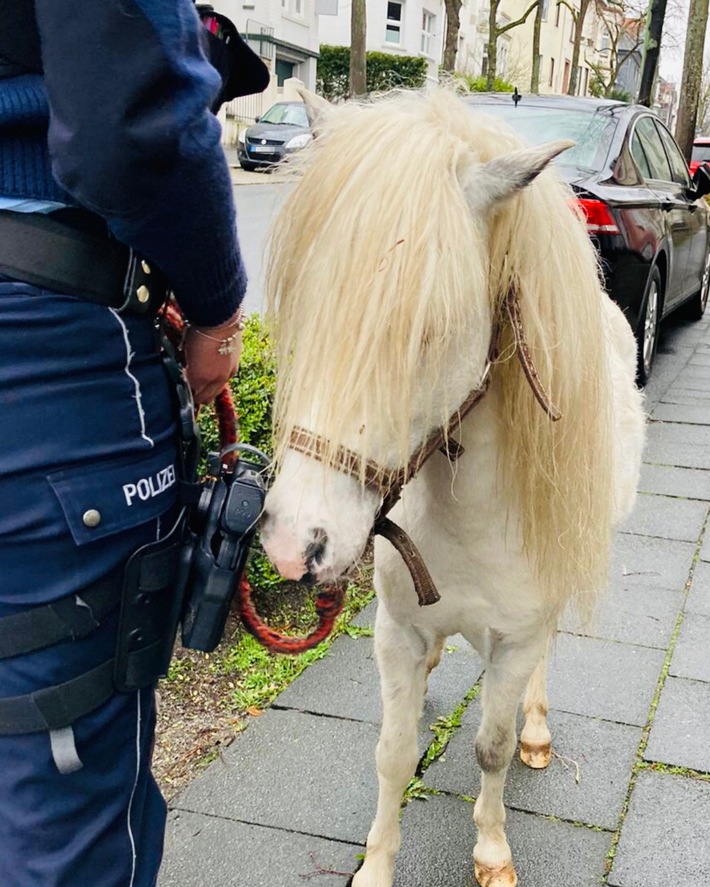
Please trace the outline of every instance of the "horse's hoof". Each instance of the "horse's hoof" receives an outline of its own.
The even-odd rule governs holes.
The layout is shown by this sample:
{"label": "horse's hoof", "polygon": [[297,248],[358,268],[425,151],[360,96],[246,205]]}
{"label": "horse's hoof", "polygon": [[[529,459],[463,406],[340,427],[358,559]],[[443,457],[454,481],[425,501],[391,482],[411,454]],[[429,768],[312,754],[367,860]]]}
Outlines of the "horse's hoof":
{"label": "horse's hoof", "polygon": [[501,868],[494,868],[480,864],[474,861],[474,872],[477,883],[482,887],[514,887],[517,883],[517,877],[512,862]]}
{"label": "horse's hoof", "polygon": [[551,744],[547,743],[542,745],[533,745],[522,742],[520,744],[520,757],[523,763],[533,769],[543,769],[549,766],[552,755]]}

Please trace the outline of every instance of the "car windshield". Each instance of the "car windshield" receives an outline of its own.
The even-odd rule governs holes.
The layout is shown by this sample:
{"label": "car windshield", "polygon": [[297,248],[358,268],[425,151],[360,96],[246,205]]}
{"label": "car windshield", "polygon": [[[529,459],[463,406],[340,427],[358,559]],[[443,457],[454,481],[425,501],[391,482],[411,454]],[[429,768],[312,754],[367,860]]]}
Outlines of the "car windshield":
{"label": "car windshield", "polygon": [[603,111],[570,110],[529,105],[515,107],[511,102],[510,106],[494,104],[474,105],[480,111],[498,116],[506,120],[517,134],[533,145],[555,140],[568,139],[575,141],[575,146],[561,154],[555,161],[558,165],[578,167],[597,172],[603,168],[617,124],[616,120]]}
{"label": "car windshield", "polygon": [[704,144],[700,145],[694,145],[692,151],[692,162],[703,162],[710,161],[710,144]]}
{"label": "car windshield", "polygon": [[308,126],[308,122],[305,105],[299,102],[294,104],[280,103],[274,105],[261,117],[259,122],[278,124],[283,124],[306,127]]}

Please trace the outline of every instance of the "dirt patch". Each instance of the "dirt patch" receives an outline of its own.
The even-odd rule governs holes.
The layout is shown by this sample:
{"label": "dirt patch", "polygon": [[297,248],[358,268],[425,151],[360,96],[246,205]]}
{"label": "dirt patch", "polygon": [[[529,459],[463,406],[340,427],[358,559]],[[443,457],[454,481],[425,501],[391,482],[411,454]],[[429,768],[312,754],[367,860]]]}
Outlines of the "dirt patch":
{"label": "dirt patch", "polygon": [[[312,661],[323,656],[332,640],[347,627],[351,618],[371,600],[371,567],[364,566],[348,589],[345,608],[330,638],[313,651],[294,657],[268,653],[245,632],[236,613],[230,614],[224,635],[225,639],[213,653],[206,654],[176,646],[168,678],[160,682],[158,689],[159,706],[152,770],[166,799],[170,801],[234,740],[263,709]],[[257,596],[257,611],[277,630],[299,637],[308,634],[315,625],[312,591],[297,585],[287,585]]]}

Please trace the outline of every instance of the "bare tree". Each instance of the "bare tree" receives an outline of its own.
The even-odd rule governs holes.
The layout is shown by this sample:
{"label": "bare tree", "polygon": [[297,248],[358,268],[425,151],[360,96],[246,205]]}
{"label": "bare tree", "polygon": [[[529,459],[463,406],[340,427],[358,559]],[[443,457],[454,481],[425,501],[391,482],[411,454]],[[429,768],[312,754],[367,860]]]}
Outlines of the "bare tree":
{"label": "bare tree", "polygon": [[595,9],[609,43],[602,60],[590,58],[585,55],[585,61],[592,71],[595,77],[599,94],[607,98],[611,97],[615,89],[620,70],[631,58],[641,44],[643,34],[641,18],[627,18],[626,14],[630,11],[621,3],[602,0],[596,0]]}
{"label": "bare tree", "polygon": [[677,141],[687,160],[690,160],[695,132],[699,101],[699,94],[703,61],[703,52],[708,16],[708,0],[690,0],[685,54],[675,135]]}
{"label": "bare tree", "polygon": [[703,70],[698,99],[697,125],[700,130],[705,132],[710,124],[710,88],[710,62],[706,58]]}
{"label": "bare tree", "polygon": [[650,108],[653,98],[653,90],[657,72],[666,10],[667,0],[651,0],[648,12],[645,32],[641,79],[639,89],[638,102]]}
{"label": "bare tree", "polygon": [[351,13],[351,44],[350,55],[349,88],[350,96],[363,96],[367,93],[366,78],[366,0],[352,0]]}
{"label": "bare tree", "polygon": [[452,73],[455,71],[460,25],[460,11],[464,0],[445,0],[446,20],[446,27],[442,66],[443,70]]}
{"label": "bare tree", "polygon": [[565,3],[571,11],[574,25],[573,40],[573,48],[570,75],[568,85],[567,94],[572,95],[576,95],[578,86],[578,72],[582,38],[585,20],[591,1],[592,0],[579,0],[579,9],[575,9],[567,3]]}
{"label": "bare tree", "polygon": [[486,88],[490,91],[493,87],[497,72],[497,42],[500,36],[525,22],[530,14],[544,0],[533,0],[521,17],[515,20],[502,25],[498,25],[498,12],[502,0],[490,0],[488,41],[487,46],[487,76]]}
{"label": "bare tree", "polygon": [[540,70],[540,39],[542,20],[545,5],[541,1],[537,6],[533,26],[532,57],[532,69],[530,85],[530,91],[534,94],[539,93]]}

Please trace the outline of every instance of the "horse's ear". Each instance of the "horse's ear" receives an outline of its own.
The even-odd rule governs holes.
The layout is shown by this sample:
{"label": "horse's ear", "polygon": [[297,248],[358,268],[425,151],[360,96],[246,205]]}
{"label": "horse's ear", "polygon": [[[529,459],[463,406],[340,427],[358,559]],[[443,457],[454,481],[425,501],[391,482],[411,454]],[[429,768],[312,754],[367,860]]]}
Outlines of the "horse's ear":
{"label": "horse's ear", "polygon": [[478,164],[468,167],[460,177],[462,186],[468,202],[472,209],[478,213],[485,212],[497,203],[510,197],[531,183],[556,156],[576,144],[572,141],[562,140],[542,144],[538,146],[517,150],[500,156],[484,164]]}
{"label": "horse's ear", "polygon": [[315,136],[323,123],[333,112],[333,107],[331,103],[314,93],[304,88],[299,88],[298,91],[305,104],[309,124]]}

